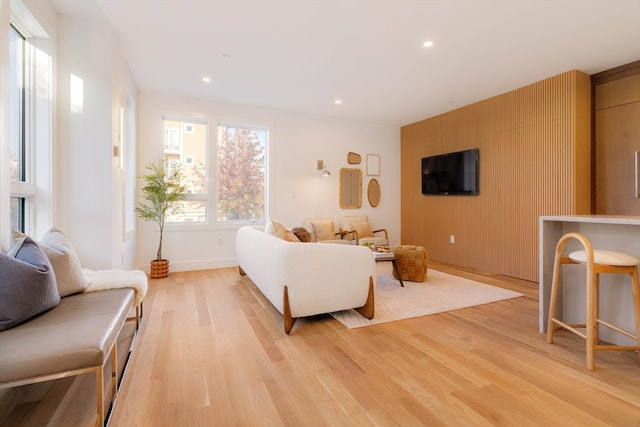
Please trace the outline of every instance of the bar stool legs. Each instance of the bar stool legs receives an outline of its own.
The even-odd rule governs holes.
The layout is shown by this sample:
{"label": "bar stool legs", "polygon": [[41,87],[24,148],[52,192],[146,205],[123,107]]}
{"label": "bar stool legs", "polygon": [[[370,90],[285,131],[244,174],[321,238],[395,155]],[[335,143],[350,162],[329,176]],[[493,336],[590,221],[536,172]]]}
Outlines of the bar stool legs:
{"label": "bar stool legs", "polygon": [[[549,313],[546,343],[552,344],[555,330],[563,328],[581,337],[586,340],[586,367],[590,370],[595,370],[594,350],[623,350],[636,351],[640,350],[640,286],[638,278],[638,266],[640,260],[624,253],[608,251],[593,250],[592,245],[586,237],[579,233],[567,233],[559,241],[556,248]],[[636,331],[634,335],[629,332],[600,319],[599,306],[599,276],[606,273],[630,274]],[[581,264],[586,266],[586,318],[584,324],[570,324],[556,318],[558,297],[560,290],[560,271],[563,264]],[[599,333],[600,324],[637,341],[636,346],[627,346],[607,344],[600,344]],[[582,245],[585,250],[573,252],[567,256],[563,255],[564,246],[570,239],[577,239]],[[584,328],[584,333],[579,330]]]}

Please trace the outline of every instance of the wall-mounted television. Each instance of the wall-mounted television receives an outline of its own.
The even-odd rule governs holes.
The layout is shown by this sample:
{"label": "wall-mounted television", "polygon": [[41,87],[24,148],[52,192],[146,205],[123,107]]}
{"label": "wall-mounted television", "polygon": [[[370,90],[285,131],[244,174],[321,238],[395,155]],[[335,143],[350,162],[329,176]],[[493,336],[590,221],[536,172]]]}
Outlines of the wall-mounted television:
{"label": "wall-mounted television", "polygon": [[422,158],[421,168],[422,190],[422,194],[459,195],[475,195],[479,194],[479,148],[443,154]]}

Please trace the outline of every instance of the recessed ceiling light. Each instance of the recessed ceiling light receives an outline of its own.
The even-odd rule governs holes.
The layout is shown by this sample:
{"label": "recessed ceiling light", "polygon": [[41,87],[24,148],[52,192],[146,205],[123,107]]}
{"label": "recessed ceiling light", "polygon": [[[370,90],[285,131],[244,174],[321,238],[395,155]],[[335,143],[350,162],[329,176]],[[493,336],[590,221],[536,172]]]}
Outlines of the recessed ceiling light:
{"label": "recessed ceiling light", "polygon": [[434,42],[430,40],[423,42],[423,47],[432,47],[434,44]]}
{"label": "recessed ceiling light", "polygon": [[207,76],[203,76],[205,77],[202,77],[202,81],[206,83],[209,83],[213,80],[209,77]]}
{"label": "recessed ceiling light", "polygon": [[337,105],[342,104],[342,100],[340,99],[335,99],[334,101],[334,105],[335,104]]}

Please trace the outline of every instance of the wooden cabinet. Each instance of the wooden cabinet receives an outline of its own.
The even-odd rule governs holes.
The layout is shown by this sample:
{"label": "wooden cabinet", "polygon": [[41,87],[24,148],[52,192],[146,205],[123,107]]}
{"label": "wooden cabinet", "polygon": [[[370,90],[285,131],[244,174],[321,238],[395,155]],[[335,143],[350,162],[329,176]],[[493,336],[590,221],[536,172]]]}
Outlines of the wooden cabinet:
{"label": "wooden cabinet", "polygon": [[595,214],[624,215],[640,215],[640,200],[637,196],[639,182],[636,167],[636,152],[640,153],[640,60],[639,62],[591,76],[594,87],[594,105],[595,127],[594,132]]}

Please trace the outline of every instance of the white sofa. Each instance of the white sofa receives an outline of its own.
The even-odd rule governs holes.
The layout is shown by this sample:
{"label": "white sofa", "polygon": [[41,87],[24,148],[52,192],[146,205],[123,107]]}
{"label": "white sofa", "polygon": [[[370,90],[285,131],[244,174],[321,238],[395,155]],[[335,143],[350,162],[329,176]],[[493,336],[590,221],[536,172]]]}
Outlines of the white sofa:
{"label": "white sofa", "polygon": [[316,243],[289,242],[249,226],[238,229],[236,240],[236,255],[241,275],[246,274],[280,313],[284,316],[284,332],[289,334],[297,318],[354,308],[361,314],[370,319],[374,316],[374,292],[376,280],[375,261],[372,253],[368,248],[354,245],[340,245]]}

